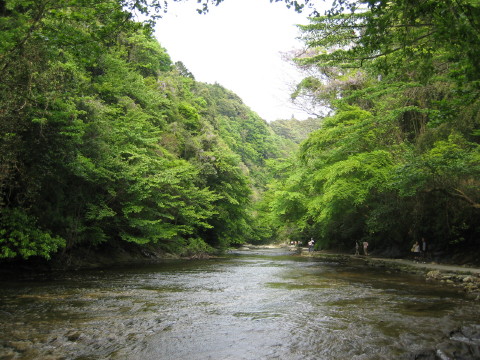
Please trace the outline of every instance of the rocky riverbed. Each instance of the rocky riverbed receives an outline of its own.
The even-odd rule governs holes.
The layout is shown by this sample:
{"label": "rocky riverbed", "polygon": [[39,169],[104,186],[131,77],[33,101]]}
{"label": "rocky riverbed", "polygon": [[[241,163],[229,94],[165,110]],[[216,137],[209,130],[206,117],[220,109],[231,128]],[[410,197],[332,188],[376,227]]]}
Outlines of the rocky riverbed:
{"label": "rocky riverbed", "polygon": [[467,296],[480,300],[480,269],[476,268],[471,268],[460,266],[444,265],[433,263],[422,263],[406,260],[401,260],[373,258],[364,258],[363,260],[367,266],[382,267],[390,271],[398,271],[417,274],[425,277],[426,281],[438,281],[446,285],[455,287],[469,295]]}
{"label": "rocky riverbed", "polygon": [[[402,259],[391,259],[341,254],[334,254],[326,252],[319,252],[309,253],[304,250],[301,252],[302,256],[309,256],[321,258],[325,258],[342,263],[349,264],[353,264],[362,263],[371,267],[379,268],[388,273],[399,272],[414,274],[425,277],[426,282],[438,282],[450,287],[458,288],[460,292],[465,293],[467,298],[474,299],[474,301],[480,301],[480,269],[471,267],[438,264],[432,262],[428,263],[418,262]],[[462,360],[466,359],[471,360],[480,359],[480,324],[463,326],[452,330],[433,348],[413,352],[403,357],[403,359],[414,360]]]}
{"label": "rocky riverbed", "polygon": [[469,297],[480,301],[480,268],[473,267],[439,264],[432,262],[420,262],[403,259],[394,259],[365,256],[358,256],[346,254],[337,254],[325,251],[318,251],[310,253],[304,249],[299,253],[303,256],[309,256],[327,259],[341,263],[350,264],[364,264],[371,267],[380,268],[388,272],[402,272],[424,276],[427,281],[437,281],[448,286],[453,286],[468,294]]}
{"label": "rocky riverbed", "polygon": [[448,285],[457,287],[470,294],[475,295],[477,300],[480,300],[480,275],[476,274],[460,274],[445,272],[438,270],[431,270],[426,273],[426,279],[432,281],[439,281]]}
{"label": "rocky riverbed", "polygon": [[[224,257],[196,260],[177,259],[143,266],[127,266],[103,269],[46,273],[18,280],[4,279],[0,298],[0,359],[128,359],[137,360],[226,359],[251,360],[255,359],[328,360],[413,359],[480,359],[479,303],[454,287],[444,278],[424,280],[428,271],[413,267],[400,269],[391,264],[373,258],[322,254],[299,256],[287,249],[266,249],[253,247],[243,250],[233,250]],[[407,274],[408,269],[419,271],[418,275]],[[474,275],[466,273],[455,273],[464,276]]]}

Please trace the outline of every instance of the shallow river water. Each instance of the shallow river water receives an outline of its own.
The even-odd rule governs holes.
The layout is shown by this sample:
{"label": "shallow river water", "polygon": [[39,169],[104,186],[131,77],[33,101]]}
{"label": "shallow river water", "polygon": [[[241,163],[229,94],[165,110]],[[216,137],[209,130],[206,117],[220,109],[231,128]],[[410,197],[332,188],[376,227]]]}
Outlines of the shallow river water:
{"label": "shallow river water", "polygon": [[391,274],[383,270],[337,264],[309,258],[292,256],[283,250],[238,251],[221,259],[181,261],[171,261],[158,265],[77,272],[35,277],[28,280],[0,282],[0,359],[213,359],[217,360],[268,359],[395,359],[426,349],[431,349],[448,337],[451,331],[462,326],[479,325],[480,305],[455,291],[411,275]]}

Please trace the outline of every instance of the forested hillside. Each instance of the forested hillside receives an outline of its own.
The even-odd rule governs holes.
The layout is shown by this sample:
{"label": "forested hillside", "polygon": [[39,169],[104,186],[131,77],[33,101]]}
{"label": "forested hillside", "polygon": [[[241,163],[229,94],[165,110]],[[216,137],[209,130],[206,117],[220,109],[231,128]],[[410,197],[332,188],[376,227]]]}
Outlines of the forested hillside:
{"label": "forested hillside", "polygon": [[240,98],[221,86],[198,83],[181,62],[173,64],[168,54],[152,36],[151,26],[131,21],[131,16],[117,0],[66,0],[53,2],[19,1],[0,1],[0,29],[2,34],[0,50],[0,258],[51,257],[54,253],[80,247],[90,248],[107,243],[153,244],[166,252],[185,254],[222,249],[232,244],[265,240],[256,230],[257,220],[252,215],[252,196],[265,186],[266,177],[262,170],[266,159],[278,157],[282,140],[273,133],[266,123],[242,103]]}
{"label": "forested hillside", "polygon": [[[182,255],[219,250],[241,243],[317,239],[317,247],[351,249],[356,241],[369,241],[371,249],[398,255],[408,252],[413,242],[424,237],[436,253],[466,251],[477,257],[480,232],[480,5],[476,0],[374,1],[337,0],[324,17],[319,14],[301,27],[306,48],[294,61],[311,75],[299,83],[293,97],[332,109],[329,117],[301,122],[283,119],[268,125],[235,94],[218,84],[199,83],[181,62],[173,63],[166,50],[152,37],[152,24],[134,21],[133,14],[146,12],[145,1],[91,0],[26,1],[0,0],[0,260],[61,256],[73,249],[103,246],[146,246]],[[287,5],[300,9],[297,1],[284,0]]]}
{"label": "forested hillside", "polygon": [[281,137],[291,141],[298,144],[305,140],[309,135],[312,132],[319,129],[321,126],[322,118],[309,118],[305,120],[290,119],[286,120],[276,120],[270,123],[269,124],[272,129],[275,133]]}
{"label": "forested hillside", "polygon": [[355,241],[368,241],[373,249],[385,249],[396,255],[408,252],[413,242],[425,237],[432,250],[438,253],[464,251],[477,258],[480,235],[480,61],[480,2],[467,0],[455,1],[358,1],[342,0],[336,2],[327,15],[312,18],[311,23],[301,26],[304,41],[309,48],[296,59],[298,65],[313,74],[298,85],[295,96],[304,96],[332,109],[333,115],[323,120],[321,129],[316,131],[302,144],[298,155],[281,169],[268,197],[278,225],[285,236],[294,236],[301,240],[312,236],[316,238],[320,247],[353,248]]}

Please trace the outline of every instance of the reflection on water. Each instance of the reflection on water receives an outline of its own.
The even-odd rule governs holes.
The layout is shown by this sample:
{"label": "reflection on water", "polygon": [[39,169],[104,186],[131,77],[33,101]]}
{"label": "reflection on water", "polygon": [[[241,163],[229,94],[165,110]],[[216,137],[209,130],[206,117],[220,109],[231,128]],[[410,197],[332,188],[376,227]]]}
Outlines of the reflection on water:
{"label": "reflection on water", "polygon": [[279,359],[393,359],[405,354],[435,347],[448,333],[462,325],[476,324],[480,306],[451,289],[445,289],[414,276],[393,274],[367,268],[340,265],[286,255],[274,250],[251,252],[239,252],[223,259],[190,261],[171,261],[162,265],[60,274],[51,279],[35,279],[19,282],[3,282],[0,297],[0,344],[0,359]]}

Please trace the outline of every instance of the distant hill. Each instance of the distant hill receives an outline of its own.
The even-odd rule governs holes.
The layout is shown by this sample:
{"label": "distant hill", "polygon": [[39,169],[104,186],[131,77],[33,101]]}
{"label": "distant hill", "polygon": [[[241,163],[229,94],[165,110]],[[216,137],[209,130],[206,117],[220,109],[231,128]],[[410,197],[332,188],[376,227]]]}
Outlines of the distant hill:
{"label": "distant hill", "polygon": [[279,136],[292,141],[298,144],[307,138],[310,133],[320,128],[322,123],[323,118],[310,118],[306,120],[288,119],[290,120],[277,120],[270,123],[270,126],[275,133]]}

